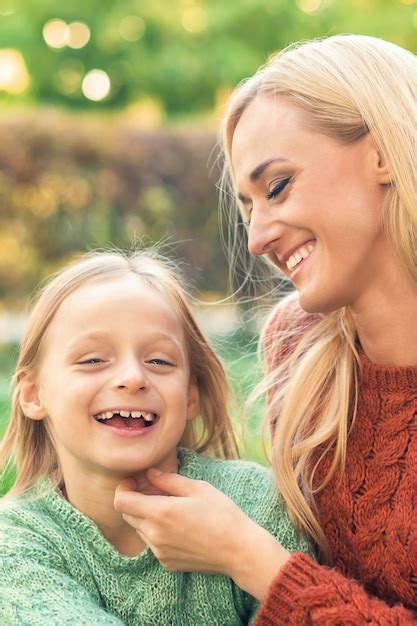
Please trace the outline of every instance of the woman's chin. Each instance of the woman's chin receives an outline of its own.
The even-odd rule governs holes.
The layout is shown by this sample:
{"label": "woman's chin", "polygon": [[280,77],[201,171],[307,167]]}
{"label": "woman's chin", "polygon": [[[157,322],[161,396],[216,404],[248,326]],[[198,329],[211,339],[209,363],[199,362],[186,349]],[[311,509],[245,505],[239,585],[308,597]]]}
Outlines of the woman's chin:
{"label": "woman's chin", "polygon": [[333,296],[327,292],[322,292],[315,290],[299,290],[299,305],[305,312],[311,314],[330,313],[341,308],[346,305],[344,299]]}

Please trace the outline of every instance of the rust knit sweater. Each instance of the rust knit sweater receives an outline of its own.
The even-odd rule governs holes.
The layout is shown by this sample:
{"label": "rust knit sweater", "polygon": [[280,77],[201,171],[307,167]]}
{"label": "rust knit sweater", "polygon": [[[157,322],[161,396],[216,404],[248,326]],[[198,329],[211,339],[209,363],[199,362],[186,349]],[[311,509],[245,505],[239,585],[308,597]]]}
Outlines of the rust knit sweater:
{"label": "rust knit sweater", "polygon": [[[334,561],[334,568],[323,567],[302,553],[294,554],[282,568],[271,585],[256,620],[256,626],[267,626],[286,624],[332,626],[349,624],[357,626],[368,625],[417,625],[417,367],[384,367],[374,364],[362,353],[363,376],[360,390],[357,416],[348,440],[346,466],[342,476],[335,477],[316,498],[321,524],[330,545]],[[285,308],[280,307],[270,323],[266,337],[270,337],[287,326]],[[327,471],[331,460],[329,456],[320,464],[320,479]],[[303,314],[306,324],[311,321]]]}

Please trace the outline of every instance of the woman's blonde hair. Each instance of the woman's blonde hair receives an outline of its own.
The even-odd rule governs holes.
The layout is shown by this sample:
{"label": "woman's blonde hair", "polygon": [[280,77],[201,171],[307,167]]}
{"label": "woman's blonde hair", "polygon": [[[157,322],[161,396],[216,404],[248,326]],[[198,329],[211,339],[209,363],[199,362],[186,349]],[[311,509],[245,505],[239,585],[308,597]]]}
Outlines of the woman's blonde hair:
{"label": "woman's blonde hair", "polygon": [[[367,36],[339,35],[325,39],[295,44],[276,54],[253,76],[237,87],[228,104],[222,129],[222,140],[225,157],[225,166],[220,187],[224,191],[223,204],[230,206],[230,196],[233,191],[233,173],[231,161],[231,147],[234,131],[243,112],[251,101],[258,96],[281,97],[303,113],[303,122],[311,130],[346,144],[355,142],[370,133],[389,170],[391,181],[383,208],[383,224],[388,238],[412,281],[417,284],[417,208],[416,195],[417,61],[413,54],[389,42]],[[318,316],[314,325],[307,328],[294,330],[300,316],[297,307],[288,307],[294,311],[292,320],[288,319],[288,331],[266,341],[274,355],[281,355],[262,385],[262,391],[268,393],[266,421],[276,423],[273,448],[273,462],[278,485],[284,496],[294,521],[319,544],[325,557],[330,561],[329,547],[314,510],[314,493],[325,486],[345,462],[348,428],[354,417],[360,372],[355,344],[356,330],[349,310],[345,307],[330,314]],[[329,473],[320,486],[314,483],[314,471],[319,461],[328,450],[333,450],[333,460]],[[236,233],[237,202],[234,202],[232,227]],[[289,333],[298,337],[289,351]],[[234,250],[241,248],[238,242],[232,246]],[[268,362],[274,357],[266,355]],[[242,240],[242,226],[239,236]]]}
{"label": "woman's blonde hair", "polygon": [[13,461],[18,473],[11,493],[20,493],[35,483],[39,478],[52,475],[59,483],[62,478],[58,459],[45,420],[37,421],[25,417],[20,405],[21,384],[24,377],[38,369],[41,357],[44,337],[62,302],[72,293],[83,286],[100,281],[116,280],[133,274],[159,292],[172,306],[183,325],[191,378],[199,388],[200,412],[199,419],[188,422],[181,444],[197,451],[225,458],[232,458],[238,456],[237,446],[228,412],[229,387],[223,366],[196,321],[190,305],[191,299],[183,286],[184,282],[173,262],[160,254],[156,246],[129,252],[116,251],[90,252],[56,274],[39,293],[28,320],[27,329],[21,345],[17,364],[12,383],[13,390],[11,412],[7,429],[0,448],[0,468],[4,468]]}

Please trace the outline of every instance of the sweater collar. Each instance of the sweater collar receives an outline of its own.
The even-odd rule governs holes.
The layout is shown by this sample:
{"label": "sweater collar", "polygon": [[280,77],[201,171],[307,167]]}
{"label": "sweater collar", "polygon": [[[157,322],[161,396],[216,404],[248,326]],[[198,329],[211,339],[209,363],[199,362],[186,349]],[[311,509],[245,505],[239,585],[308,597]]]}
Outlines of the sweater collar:
{"label": "sweater collar", "polygon": [[372,362],[359,345],[359,352],[362,371],[362,387],[373,387],[376,391],[380,390],[390,393],[399,393],[404,392],[413,395],[417,395],[417,366],[383,366]]}

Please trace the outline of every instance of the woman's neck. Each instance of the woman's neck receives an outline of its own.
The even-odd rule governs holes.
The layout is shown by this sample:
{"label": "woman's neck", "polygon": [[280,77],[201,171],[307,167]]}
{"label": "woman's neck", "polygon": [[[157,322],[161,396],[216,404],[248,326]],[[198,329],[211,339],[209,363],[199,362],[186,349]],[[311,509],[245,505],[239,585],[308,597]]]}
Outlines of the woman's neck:
{"label": "woman's neck", "polygon": [[412,366],[417,365],[417,288],[407,277],[403,277],[395,283],[371,294],[356,306],[351,308],[359,339],[363,349],[371,361],[377,364],[388,366]]}

